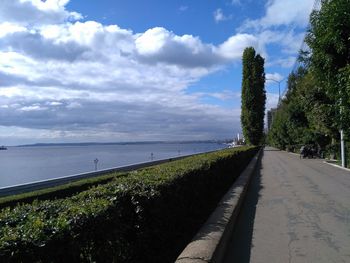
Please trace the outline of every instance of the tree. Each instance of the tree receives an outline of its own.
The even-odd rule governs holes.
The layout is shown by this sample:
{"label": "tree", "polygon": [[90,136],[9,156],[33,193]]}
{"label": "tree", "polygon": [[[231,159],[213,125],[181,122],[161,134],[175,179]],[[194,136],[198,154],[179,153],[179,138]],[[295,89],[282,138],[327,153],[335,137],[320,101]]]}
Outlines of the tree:
{"label": "tree", "polygon": [[321,9],[312,13],[310,19],[310,27],[305,40],[309,47],[308,51],[301,51],[298,59],[305,65],[290,74],[288,81],[288,91],[277,112],[268,137],[270,144],[282,148],[300,144],[309,144],[318,145],[326,155],[339,154],[339,146],[336,142],[340,140],[339,129],[343,129],[350,137],[350,4],[349,0],[323,0]]}
{"label": "tree", "polygon": [[290,74],[288,80],[288,91],[286,96],[281,102],[276,114],[268,135],[269,144],[282,149],[298,150],[301,145],[313,145],[321,151],[325,152],[331,143],[331,138],[336,138],[337,134],[337,129],[331,129],[334,125],[332,121],[334,114],[330,106],[331,102],[324,92],[316,85],[316,81],[312,73],[303,68],[300,68]]}
{"label": "tree", "polygon": [[253,47],[247,47],[243,53],[243,67],[242,90],[241,119],[243,134],[247,143],[250,144],[257,145],[262,142],[264,125],[265,105],[266,100],[265,83],[264,60],[258,53],[257,56]]}
{"label": "tree", "polygon": [[[310,28],[305,40],[310,48],[309,65],[318,83],[317,84],[324,92],[332,102],[332,110],[335,114],[332,118],[332,123],[335,123],[337,127],[350,128],[349,110],[350,96],[349,84],[350,50],[350,4],[349,0],[323,0],[321,9],[312,13],[310,19]],[[339,111],[343,111],[341,115]]]}
{"label": "tree", "polygon": [[299,144],[308,144],[312,137],[310,131],[307,117],[307,113],[305,110],[305,106],[302,102],[299,91],[306,73],[304,69],[300,68],[289,75],[287,84],[288,92],[281,102],[275,114],[274,120],[270,129],[268,139],[270,144],[282,149],[294,150],[300,148]]}

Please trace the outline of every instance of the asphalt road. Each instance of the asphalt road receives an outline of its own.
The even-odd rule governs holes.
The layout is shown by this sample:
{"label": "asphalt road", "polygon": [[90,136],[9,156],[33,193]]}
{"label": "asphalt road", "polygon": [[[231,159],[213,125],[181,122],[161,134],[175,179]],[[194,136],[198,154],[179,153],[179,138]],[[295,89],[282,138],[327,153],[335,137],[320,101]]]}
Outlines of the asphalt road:
{"label": "asphalt road", "polygon": [[310,159],[304,159],[300,160],[298,156],[270,148],[265,148],[261,162],[252,180],[232,237],[226,256],[225,263],[250,262],[276,263],[337,262],[350,262],[350,172],[325,164],[322,160]]}

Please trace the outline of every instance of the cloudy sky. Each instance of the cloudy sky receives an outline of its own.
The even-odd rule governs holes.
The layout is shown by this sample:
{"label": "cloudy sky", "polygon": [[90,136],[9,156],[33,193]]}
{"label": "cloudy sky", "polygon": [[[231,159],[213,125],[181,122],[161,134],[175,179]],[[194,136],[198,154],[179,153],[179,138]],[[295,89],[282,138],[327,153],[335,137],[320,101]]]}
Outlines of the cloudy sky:
{"label": "cloudy sky", "polygon": [[[304,35],[314,0],[218,0],[180,0],[169,1],[159,0],[45,0],[1,0],[0,9],[0,145],[10,145],[40,142],[127,141],[164,140],[199,140],[232,138],[234,134],[240,131],[241,55],[244,47],[253,46],[265,59],[265,70],[268,78],[280,81],[291,71]],[[268,108],[276,105],[278,98],[278,84],[270,79],[266,86],[268,97]],[[286,87],[283,80],[280,88]]]}

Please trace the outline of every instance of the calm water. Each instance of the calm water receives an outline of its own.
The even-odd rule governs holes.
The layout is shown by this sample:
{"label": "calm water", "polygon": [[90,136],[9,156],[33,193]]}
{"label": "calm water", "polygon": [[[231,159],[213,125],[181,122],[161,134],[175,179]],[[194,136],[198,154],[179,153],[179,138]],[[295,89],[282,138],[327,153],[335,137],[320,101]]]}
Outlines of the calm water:
{"label": "calm water", "polygon": [[114,145],[65,146],[16,147],[10,147],[5,151],[0,151],[0,187],[4,187],[14,185],[70,175],[85,172],[93,171],[95,168],[94,160],[98,158],[98,169],[103,169],[141,162],[150,161],[152,152],[154,160],[184,155],[221,149],[227,146],[223,144],[211,143],[156,143],[152,144],[136,144]]}

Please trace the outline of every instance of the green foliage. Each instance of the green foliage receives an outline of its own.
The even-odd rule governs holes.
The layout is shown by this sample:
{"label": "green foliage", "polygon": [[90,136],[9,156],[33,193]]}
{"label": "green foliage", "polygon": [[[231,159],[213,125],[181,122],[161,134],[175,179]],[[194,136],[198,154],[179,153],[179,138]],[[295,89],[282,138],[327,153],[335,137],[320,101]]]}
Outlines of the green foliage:
{"label": "green foliage", "polygon": [[331,130],[331,118],[329,101],[327,97],[317,86],[315,81],[311,73],[305,71],[305,69],[300,69],[295,72],[291,73],[288,80],[288,90],[286,98],[282,101],[280,106],[276,113],[275,117],[268,135],[268,140],[270,144],[282,149],[286,149],[297,150],[301,145],[312,144],[325,150],[326,145],[330,142],[331,136],[336,130]]}
{"label": "green foliage", "polygon": [[[350,62],[350,5],[349,0],[323,0],[322,7],[319,11],[314,11],[310,18],[311,26],[306,38],[306,42],[311,50],[311,54],[309,58],[310,62],[310,69],[318,82],[317,84],[321,87],[332,102],[333,107],[332,111],[337,112],[343,110],[345,115],[349,115],[348,111],[349,105],[346,101],[350,97],[346,91],[346,83],[342,80],[350,75],[348,69]],[[333,121],[332,122],[336,124],[337,128],[350,128],[349,123],[350,119],[346,119],[338,113],[333,115]]]}
{"label": "green foliage", "polygon": [[346,136],[350,138],[350,30],[350,5],[349,0],[323,0],[321,9],[312,13],[310,19],[310,28],[305,40],[309,47],[309,51],[301,51],[300,60],[305,66],[291,73],[288,80],[288,91],[286,97],[279,108],[268,136],[269,143],[283,149],[302,144],[313,144],[317,146],[330,156],[339,157],[339,129],[344,129]]}
{"label": "green foliage", "polygon": [[264,59],[260,55],[256,55],[253,47],[249,47],[244,50],[243,57],[243,68],[242,91],[241,121],[244,138],[248,144],[257,145],[261,143],[263,139],[264,120],[266,96],[264,84],[265,84]]}
{"label": "green foliage", "polygon": [[94,186],[107,183],[116,177],[123,176],[126,174],[124,173],[111,173],[96,177],[84,179],[77,181],[58,186],[43,189],[25,193],[3,197],[0,198],[0,208],[12,206],[19,204],[30,203],[36,200],[48,200],[68,197],[77,193],[88,189]]}
{"label": "green foliage", "polygon": [[[348,65],[350,61],[350,5],[348,0],[323,0],[322,7],[319,11],[315,11],[311,14],[310,21],[311,26],[306,39],[306,43],[310,46],[312,53],[310,58],[311,62],[311,66],[318,73],[317,76],[328,84],[336,79],[340,69]],[[331,83],[334,85],[329,85],[328,88],[333,88],[337,91],[336,83]]]}
{"label": "green foliage", "polygon": [[35,201],[31,204],[25,204],[3,209],[0,214],[0,262],[172,262],[193,236],[206,219],[222,196],[248,163],[258,149],[253,147],[242,147],[237,149],[229,149],[217,152],[200,155],[127,173],[126,176],[114,177],[111,181],[68,197],[54,200]]}
{"label": "green foliage", "polygon": [[340,125],[344,130],[347,137],[350,137],[350,63],[346,66],[339,70],[339,83],[342,88],[342,97],[339,104],[339,113]]}

